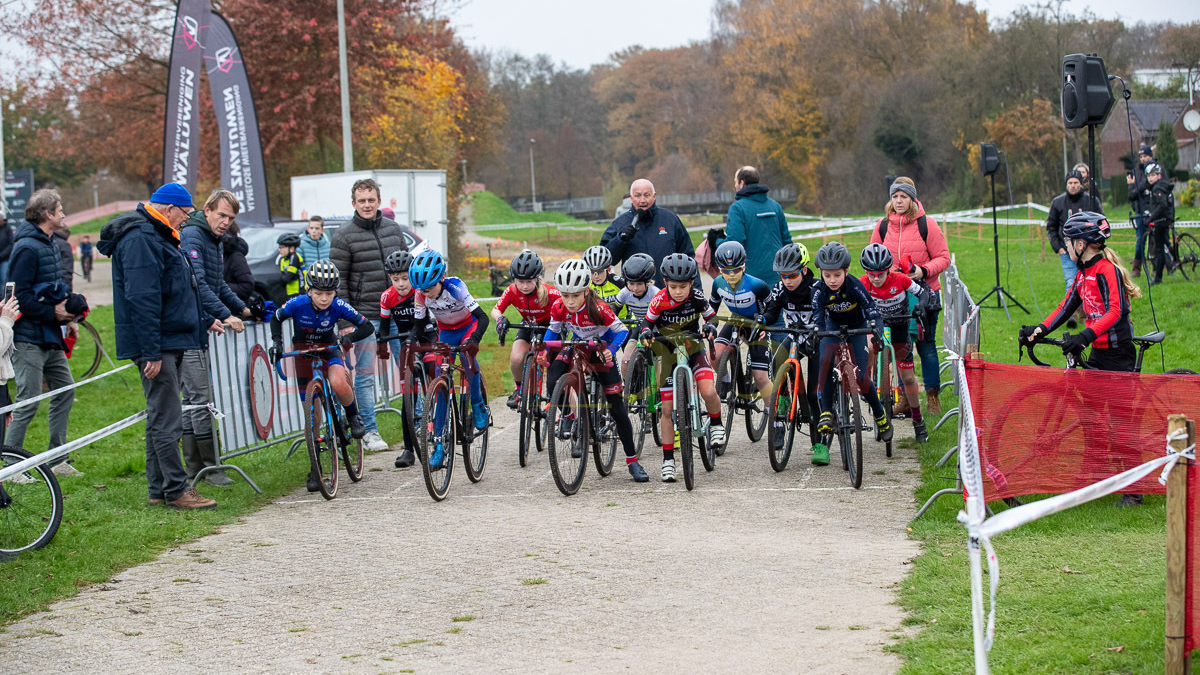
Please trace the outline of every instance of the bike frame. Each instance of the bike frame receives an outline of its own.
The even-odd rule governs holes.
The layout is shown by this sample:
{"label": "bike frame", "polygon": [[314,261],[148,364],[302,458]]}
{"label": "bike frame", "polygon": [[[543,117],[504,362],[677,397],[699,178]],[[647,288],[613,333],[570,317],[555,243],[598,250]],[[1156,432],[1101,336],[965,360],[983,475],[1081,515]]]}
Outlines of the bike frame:
{"label": "bike frame", "polygon": [[[686,376],[691,394],[690,399],[684,403],[689,407],[689,417],[693,431],[706,440],[711,423],[711,419],[706,413],[701,420],[700,408],[702,403],[694,373],[690,365],[690,359],[687,350],[688,342],[692,340],[701,339],[694,335],[687,335],[678,342],[673,338],[667,338],[660,335],[655,339],[671,347],[675,357],[675,365],[672,370],[672,378],[674,383],[679,384],[681,376]],[[678,405],[678,400],[673,398],[673,405]],[[711,348],[711,343],[705,347]]]}
{"label": "bike frame", "polygon": [[[280,378],[286,382],[288,378],[283,371],[283,360],[287,358],[306,357],[312,360],[312,379],[320,382],[325,398],[331,405],[325,405],[326,422],[334,428],[338,445],[334,450],[338,451],[349,442],[343,417],[344,413],[341,400],[333,390],[326,375],[328,362],[325,356],[330,353],[341,352],[341,347],[337,345],[330,345],[309,349],[305,349],[286,352],[280,355],[280,360],[274,365]],[[352,372],[352,368],[347,363],[346,368],[348,372]]]}
{"label": "bike frame", "polygon": [[[436,380],[445,379],[450,396],[447,405],[456,406],[463,395],[469,396],[471,391],[470,378],[465,374],[477,372],[475,355],[467,354],[462,345],[454,346],[442,343],[425,344],[410,344],[402,346],[402,362],[404,358],[403,352],[407,349],[409,358],[416,358],[416,354],[432,353],[441,358],[440,362],[435,363],[435,376],[427,385],[427,390],[432,389]],[[487,429],[479,430],[472,425],[459,425],[462,436],[459,441],[466,442],[480,436]],[[468,438],[462,428],[470,427],[472,435]],[[457,355],[463,355],[462,359],[453,359]],[[435,424],[435,420],[426,420],[430,424]],[[456,385],[454,373],[458,373]],[[449,408],[447,414],[453,414]]]}

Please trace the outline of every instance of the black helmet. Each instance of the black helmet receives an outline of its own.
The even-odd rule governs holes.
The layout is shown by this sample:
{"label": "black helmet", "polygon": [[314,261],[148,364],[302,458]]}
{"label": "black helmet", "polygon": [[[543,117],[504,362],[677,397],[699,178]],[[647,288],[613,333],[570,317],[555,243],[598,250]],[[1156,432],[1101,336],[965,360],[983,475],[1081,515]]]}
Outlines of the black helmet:
{"label": "black helmet", "polygon": [[281,246],[296,247],[300,246],[300,238],[299,234],[292,232],[287,232],[280,235],[277,240],[277,245]]}
{"label": "black helmet", "polygon": [[809,265],[811,261],[807,248],[803,244],[791,243],[786,245],[777,252],[774,259],[773,270],[777,273],[794,273]]}
{"label": "black helmet", "polygon": [[851,255],[845,246],[840,242],[828,242],[820,248],[817,253],[815,259],[816,266],[822,270],[828,270],[845,269],[849,267],[851,263]]}
{"label": "black helmet", "polygon": [[539,256],[534,252],[528,249],[520,251],[510,262],[510,274],[515,279],[522,279],[526,280],[535,279],[543,275],[544,270],[544,266]]}
{"label": "black helmet", "polygon": [[871,272],[880,272],[890,270],[893,263],[893,257],[890,251],[880,243],[872,243],[863,249],[860,258],[860,262],[864,270]]}
{"label": "black helmet", "polygon": [[692,281],[698,273],[698,266],[695,260],[691,257],[681,253],[674,253],[664,258],[661,264],[661,271],[662,275],[666,280],[680,282]]}
{"label": "black helmet", "polygon": [[337,290],[340,279],[340,272],[336,265],[330,260],[318,260],[310,265],[306,273],[306,279],[308,288],[318,290]]}
{"label": "black helmet", "polygon": [[412,264],[413,258],[410,252],[403,250],[396,250],[389,254],[384,261],[384,267],[385,273],[389,274],[407,272]]}
{"label": "black helmet", "polygon": [[622,264],[622,273],[626,281],[641,282],[648,282],[654,277],[656,269],[655,263],[651,257],[644,253],[636,253]]}
{"label": "black helmet", "polygon": [[746,264],[747,255],[744,247],[741,243],[734,241],[726,241],[716,248],[714,260],[718,268],[725,269],[729,269],[741,267]]}
{"label": "black helmet", "polygon": [[596,245],[586,249],[582,258],[591,271],[596,271],[605,270],[611,267],[613,261],[611,253],[607,247]]}
{"label": "black helmet", "polygon": [[1062,234],[1064,238],[1081,240],[1091,243],[1103,243],[1111,234],[1111,227],[1104,215],[1093,212],[1084,211],[1071,216],[1062,227]]}

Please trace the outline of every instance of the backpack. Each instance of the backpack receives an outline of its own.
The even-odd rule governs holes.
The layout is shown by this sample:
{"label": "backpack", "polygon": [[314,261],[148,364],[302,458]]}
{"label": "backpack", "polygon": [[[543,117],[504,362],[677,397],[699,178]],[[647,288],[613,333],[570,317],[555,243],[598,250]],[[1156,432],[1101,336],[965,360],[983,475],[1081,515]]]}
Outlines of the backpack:
{"label": "backpack", "polygon": [[[928,244],[928,226],[926,217],[923,213],[917,220],[918,229],[923,241]],[[886,215],[877,225],[879,232],[881,241],[885,240],[889,223]]]}

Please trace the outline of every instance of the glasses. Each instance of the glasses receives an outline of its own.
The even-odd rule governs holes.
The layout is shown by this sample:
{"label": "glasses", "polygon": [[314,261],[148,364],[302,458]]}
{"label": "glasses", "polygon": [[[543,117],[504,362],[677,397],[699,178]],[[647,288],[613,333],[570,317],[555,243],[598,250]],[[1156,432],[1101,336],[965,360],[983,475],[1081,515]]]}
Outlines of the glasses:
{"label": "glasses", "polygon": [[866,270],[867,275],[873,278],[877,278],[881,276],[885,275],[889,272],[888,270],[878,271],[874,271]]}
{"label": "glasses", "polygon": [[738,267],[736,268],[720,268],[720,272],[723,274],[727,274],[731,275],[736,273],[742,270],[742,267]]}
{"label": "glasses", "polygon": [[780,278],[784,280],[792,280],[798,278],[802,276],[802,271],[797,272],[788,274],[781,273]]}

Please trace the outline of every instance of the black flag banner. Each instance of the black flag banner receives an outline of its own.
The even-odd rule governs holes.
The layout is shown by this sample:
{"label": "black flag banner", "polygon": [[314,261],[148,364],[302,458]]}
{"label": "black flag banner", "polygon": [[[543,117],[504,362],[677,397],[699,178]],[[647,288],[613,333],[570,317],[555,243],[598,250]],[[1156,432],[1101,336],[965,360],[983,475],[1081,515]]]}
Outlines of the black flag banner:
{"label": "black flag banner", "polygon": [[240,224],[271,225],[266,180],[258,124],[245,64],[233,33],[224,17],[214,11],[211,15],[211,26],[206,35],[205,53],[204,57],[220,136],[221,160],[221,186],[233,192],[242,204],[238,218]]}
{"label": "black flag banner", "polygon": [[163,183],[175,182],[185,186],[191,192],[195,191],[199,148],[199,99],[200,71],[210,17],[210,0],[180,0],[172,33],[173,41],[169,65],[170,74],[164,132]]}

